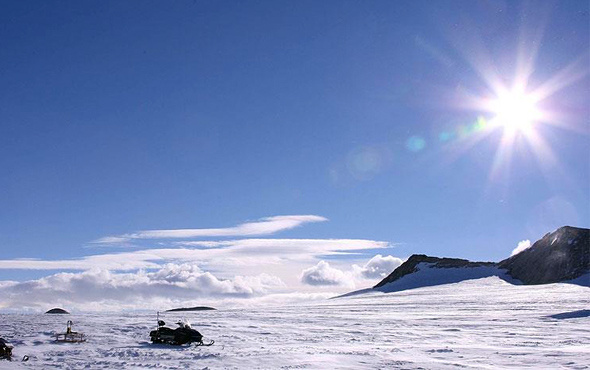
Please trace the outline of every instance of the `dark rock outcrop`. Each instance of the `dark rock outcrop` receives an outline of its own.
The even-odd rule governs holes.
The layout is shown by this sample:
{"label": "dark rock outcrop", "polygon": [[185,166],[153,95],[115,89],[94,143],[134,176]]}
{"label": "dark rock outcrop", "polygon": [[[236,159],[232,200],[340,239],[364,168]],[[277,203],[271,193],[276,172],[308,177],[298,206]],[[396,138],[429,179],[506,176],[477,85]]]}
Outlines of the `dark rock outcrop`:
{"label": "dark rock outcrop", "polygon": [[467,260],[455,258],[443,258],[427,256],[422,254],[413,254],[410,258],[397,268],[389,275],[372,288],[378,288],[395,281],[406,275],[413,273],[417,271],[417,265],[420,263],[427,263],[431,265],[431,267],[438,268],[449,268],[472,267],[495,266],[495,263],[491,262],[472,262]]}
{"label": "dark rock outcrop", "polygon": [[[430,257],[425,255],[413,255],[389,275],[372,288],[387,292],[386,285],[395,282],[408,275],[417,273],[419,263],[425,263],[430,268],[465,268],[496,267],[498,271],[493,273],[508,281],[515,279],[525,284],[543,284],[570,281],[581,285],[590,286],[590,281],[574,281],[583,276],[583,280],[590,271],[590,229],[564,226],[551,233],[546,234],[543,238],[534,243],[531,247],[517,254],[498,263],[488,262],[472,262],[463,259]],[[419,281],[412,284],[416,285],[427,286],[437,283],[429,281]],[[416,274],[395,284],[405,286],[403,282],[411,278],[416,281]],[[476,273],[471,278],[467,272],[461,279],[478,278]],[[444,279],[439,280],[444,283]]]}
{"label": "dark rock outcrop", "polygon": [[69,314],[69,312],[61,308],[54,308],[47,311],[46,314]]}
{"label": "dark rock outcrop", "polygon": [[165,311],[168,312],[177,312],[196,311],[201,311],[212,310],[216,310],[215,308],[203,306],[195,306],[197,307],[181,308],[176,308]]}
{"label": "dark rock outcrop", "polygon": [[526,284],[540,284],[553,283],[575,279],[590,271],[590,230],[566,226],[558,229],[554,232],[546,234],[543,238],[537,241],[529,248],[499,263],[498,267],[506,269],[508,274]]}

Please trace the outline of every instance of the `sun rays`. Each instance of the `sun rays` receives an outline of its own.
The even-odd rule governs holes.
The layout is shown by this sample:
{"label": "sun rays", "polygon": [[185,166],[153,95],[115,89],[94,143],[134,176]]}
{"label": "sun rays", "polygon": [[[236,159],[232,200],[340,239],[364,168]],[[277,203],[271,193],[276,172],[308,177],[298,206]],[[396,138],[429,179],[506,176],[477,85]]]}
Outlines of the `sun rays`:
{"label": "sun rays", "polygon": [[[486,49],[483,40],[473,35],[466,44],[453,43],[457,49],[478,76],[482,85],[476,92],[463,89],[455,95],[457,109],[473,113],[472,124],[460,127],[453,132],[442,132],[439,136],[440,142],[450,148],[452,157],[457,158],[478,145],[497,145],[490,167],[488,178],[488,184],[509,179],[515,155],[523,152],[533,156],[539,168],[547,180],[558,173],[567,182],[567,178],[557,156],[548,140],[554,128],[564,129],[588,136],[588,127],[579,123],[584,117],[584,109],[570,109],[566,94],[561,94],[564,90],[588,76],[588,51],[581,51],[582,55],[542,81],[535,74],[537,57],[543,52],[539,38],[530,42],[519,42],[514,58],[515,71],[513,76],[503,76],[499,71],[506,71],[506,65],[499,66],[497,60],[507,61],[505,57],[499,59]],[[465,132],[464,127],[474,128]]]}
{"label": "sun rays", "polygon": [[534,129],[533,124],[537,121],[542,118],[541,114],[536,106],[536,102],[532,96],[528,94],[521,88],[517,88],[510,91],[503,92],[494,100],[490,101],[490,110],[495,116],[491,121],[492,126],[501,127],[507,135],[515,135],[519,133],[526,134]]}

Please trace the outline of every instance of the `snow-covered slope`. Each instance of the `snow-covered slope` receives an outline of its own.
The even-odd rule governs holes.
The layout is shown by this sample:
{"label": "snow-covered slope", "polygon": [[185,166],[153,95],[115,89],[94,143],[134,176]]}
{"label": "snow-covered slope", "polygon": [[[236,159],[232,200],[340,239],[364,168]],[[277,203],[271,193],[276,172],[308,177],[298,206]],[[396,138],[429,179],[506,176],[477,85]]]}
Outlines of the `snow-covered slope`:
{"label": "snow-covered slope", "polygon": [[383,291],[395,291],[420,287],[452,283],[472,279],[476,279],[500,274],[495,263],[489,262],[473,262],[462,259],[433,257],[419,254],[411,255],[411,257],[375,286],[374,288]]}
{"label": "snow-covered slope", "polygon": [[479,279],[492,276],[501,276],[504,278],[508,278],[503,270],[498,269],[495,265],[484,265],[469,267],[438,267],[435,263],[421,262],[416,265],[413,273],[407,274],[393,281],[374,288],[381,292],[391,292],[430,286],[440,285],[460,282],[466,280]]}
{"label": "snow-covered slope", "polygon": [[[372,369],[543,368],[583,369],[590,367],[590,295],[587,288],[571,284],[512,285],[496,277],[480,279],[385,294],[381,293],[327,301],[320,304],[277,307],[266,307],[167,314],[162,318],[170,323],[186,316],[201,333],[216,340],[212,347],[170,347],[150,344],[148,334],[155,325],[155,314],[73,314],[68,316],[36,314],[0,314],[0,336],[10,340],[14,346],[15,358],[27,354],[32,358],[26,363],[0,361],[0,368],[59,369],[139,369],[143,368],[182,369]],[[88,343],[70,345],[53,343],[52,332],[64,330],[66,319],[74,320],[74,329],[88,334]]]}

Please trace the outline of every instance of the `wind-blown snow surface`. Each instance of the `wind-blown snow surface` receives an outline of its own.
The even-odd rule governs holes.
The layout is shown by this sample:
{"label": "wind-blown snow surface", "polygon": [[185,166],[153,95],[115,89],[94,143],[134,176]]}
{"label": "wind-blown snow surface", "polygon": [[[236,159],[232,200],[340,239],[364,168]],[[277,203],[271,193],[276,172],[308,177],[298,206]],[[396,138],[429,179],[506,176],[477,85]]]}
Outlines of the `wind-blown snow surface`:
{"label": "wind-blown snow surface", "polygon": [[[344,369],[413,368],[527,368],[563,368],[581,369],[590,367],[590,316],[578,314],[590,308],[590,289],[571,284],[556,284],[532,286],[512,285],[495,276],[481,279],[385,294],[377,293],[326,301],[319,304],[282,307],[262,307],[254,309],[227,309],[190,313],[168,313],[163,319],[170,323],[186,316],[205,336],[217,340],[212,347],[172,347],[148,344],[148,334],[155,324],[155,314],[89,314],[61,315],[5,314],[0,316],[0,335],[13,343],[15,358],[27,354],[32,358],[26,363],[0,362],[0,368],[117,368],[237,368],[244,369],[267,368],[339,368]],[[88,342],[81,344],[53,344],[51,333],[65,329],[67,319],[74,320],[74,329],[89,334]]]}

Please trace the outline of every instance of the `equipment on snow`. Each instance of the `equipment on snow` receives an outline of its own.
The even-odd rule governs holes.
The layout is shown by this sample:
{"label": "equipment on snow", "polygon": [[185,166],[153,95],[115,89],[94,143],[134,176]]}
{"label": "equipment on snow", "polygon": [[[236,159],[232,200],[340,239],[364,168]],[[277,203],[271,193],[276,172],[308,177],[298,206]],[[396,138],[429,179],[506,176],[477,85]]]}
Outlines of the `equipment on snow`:
{"label": "equipment on snow", "polygon": [[8,344],[3,338],[0,338],[0,359],[6,359],[10,360],[12,355],[12,351],[13,347]]}
{"label": "equipment on snow", "polygon": [[67,322],[67,328],[65,333],[60,333],[56,334],[56,339],[54,339],[58,342],[70,342],[68,343],[85,342],[86,338],[85,334],[72,331],[72,326],[73,322],[69,319]]}
{"label": "equipment on snow", "polygon": [[[4,360],[12,361],[12,351],[13,347],[6,342],[7,341],[2,338],[0,338],[0,360],[6,359]],[[29,360],[29,356],[26,355],[22,357],[24,358],[20,361],[25,362]]]}
{"label": "equipment on snow", "polygon": [[157,324],[157,328],[149,333],[152,343],[159,343],[175,345],[179,345],[195,343],[198,346],[210,346],[214,344],[214,339],[207,343],[203,342],[203,336],[196,330],[191,328],[190,324],[186,321],[180,321],[176,323],[180,326],[174,329],[165,326],[166,324],[164,321],[159,319],[159,313],[158,311]]}

